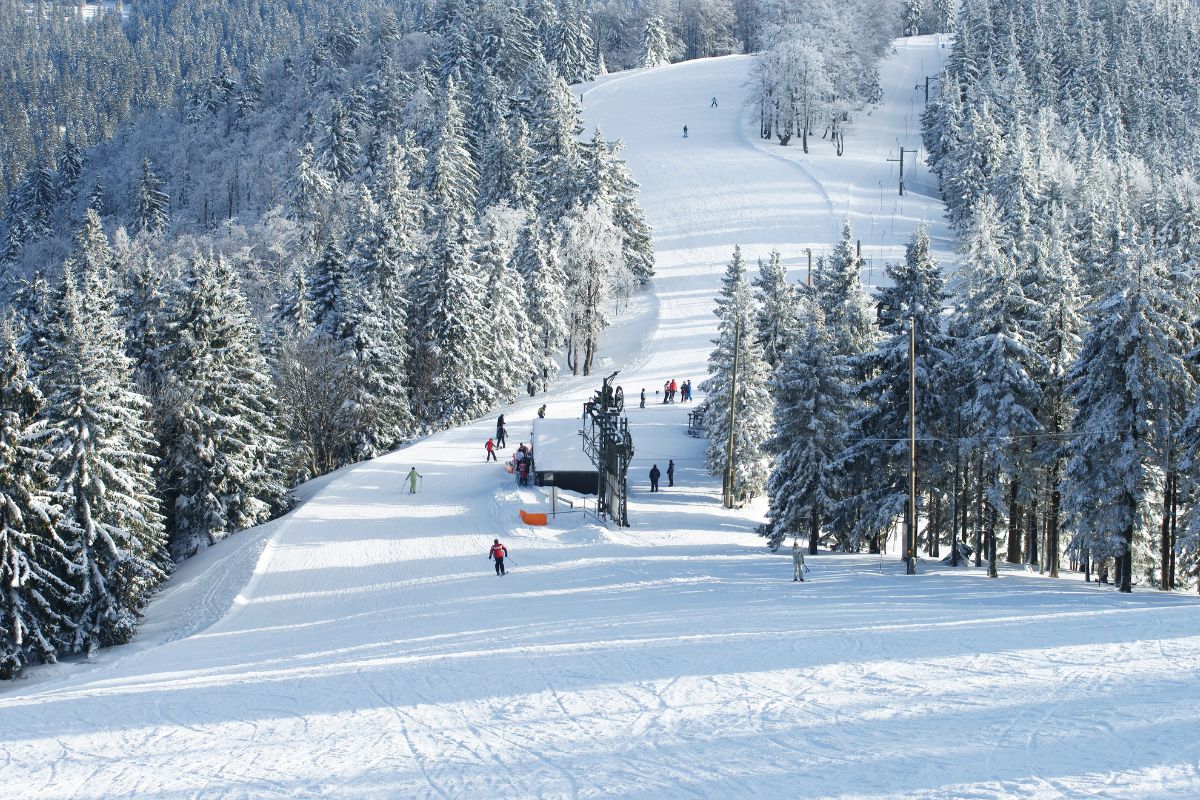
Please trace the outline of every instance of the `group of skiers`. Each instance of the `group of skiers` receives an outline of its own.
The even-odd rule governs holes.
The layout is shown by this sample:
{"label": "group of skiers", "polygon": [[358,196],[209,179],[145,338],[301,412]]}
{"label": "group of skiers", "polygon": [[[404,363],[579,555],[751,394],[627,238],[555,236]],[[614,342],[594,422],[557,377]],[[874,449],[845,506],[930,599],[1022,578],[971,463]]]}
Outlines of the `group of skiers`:
{"label": "group of skiers", "polygon": [[[649,476],[651,487],[650,492],[659,492],[659,481],[661,477],[661,472],[655,463],[649,472]],[[669,460],[666,472],[668,479],[668,486],[673,488],[674,464],[673,460]]]}
{"label": "group of skiers", "polygon": [[689,402],[692,398],[692,388],[690,379],[679,385],[674,378],[664,383],[664,404],[676,402],[676,396],[678,395],[681,402]]}

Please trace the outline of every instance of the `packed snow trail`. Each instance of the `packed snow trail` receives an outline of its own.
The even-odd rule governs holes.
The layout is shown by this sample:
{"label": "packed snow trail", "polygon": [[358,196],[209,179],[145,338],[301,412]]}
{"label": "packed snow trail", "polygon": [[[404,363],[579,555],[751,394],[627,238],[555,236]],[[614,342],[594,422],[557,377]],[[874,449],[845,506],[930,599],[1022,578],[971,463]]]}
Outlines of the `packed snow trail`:
{"label": "packed snow trail", "polygon": [[[799,267],[803,247],[829,248],[845,210],[860,221],[878,212],[870,188],[890,174],[882,158],[912,104],[913,75],[939,55],[934,39],[908,41],[883,69],[887,101],[849,141],[844,170],[819,141],[809,157],[756,141],[741,107],[749,59],[729,58],[610,76],[583,90],[589,119],[628,143],[626,153],[655,227],[660,266],[654,295],[638,299],[606,342],[598,374],[617,368],[631,406],[645,385],[649,407],[630,410],[637,451],[630,531],[609,531],[570,514],[541,529],[520,528],[516,512],[545,502],[483,458],[494,417],[435,437],[304,486],[307,503],[281,520],[231,538],[183,565],[153,606],[139,640],[88,662],[56,665],[0,689],[0,785],[43,798],[371,797],[376,798],[1080,797],[1200,797],[1196,731],[1200,707],[1200,605],[1195,598],[1141,591],[1129,598],[1082,583],[1005,572],[1001,580],[926,566],[918,579],[904,577],[891,559],[824,555],[811,559],[810,583],[792,584],[790,556],[768,554],[752,531],[762,507],[727,512],[718,507],[719,484],[701,471],[702,442],[683,435],[687,407],[661,404],[654,394],[668,378],[701,380],[713,330],[712,298],[734,243],[752,260],[776,245]],[[506,409],[512,451],[527,435],[537,405],[549,401],[551,417],[574,418],[599,379],[566,379],[552,393]],[[646,471],[675,458],[677,485],[649,496]],[[493,537],[510,548],[509,576],[495,577],[486,554]],[[898,248],[908,232],[881,228],[863,247]],[[934,201],[915,196],[901,213],[911,224]],[[422,493],[410,496],[404,476],[413,465],[424,475]]]}

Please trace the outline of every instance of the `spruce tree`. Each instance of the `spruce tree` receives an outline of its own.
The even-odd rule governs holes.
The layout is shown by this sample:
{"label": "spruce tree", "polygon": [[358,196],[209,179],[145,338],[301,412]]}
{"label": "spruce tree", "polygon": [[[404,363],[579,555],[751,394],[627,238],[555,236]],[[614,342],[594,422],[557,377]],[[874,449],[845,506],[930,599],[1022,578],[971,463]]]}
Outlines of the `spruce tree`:
{"label": "spruce tree", "polygon": [[161,190],[161,181],[153,171],[150,160],[146,157],[141,164],[142,173],[137,185],[137,194],[136,199],[137,213],[133,227],[135,233],[144,232],[151,236],[157,236],[165,230],[169,223],[169,196]]}
{"label": "spruce tree", "polygon": [[14,677],[26,664],[55,660],[60,632],[69,624],[62,615],[71,586],[63,580],[69,573],[70,563],[65,543],[60,540],[55,529],[60,510],[54,503],[52,482],[48,467],[47,430],[41,418],[45,400],[29,376],[25,359],[18,348],[11,318],[0,322],[0,680]]}
{"label": "spruce tree", "polygon": [[330,120],[326,128],[322,160],[322,164],[337,181],[347,181],[356,171],[360,148],[350,115],[340,100],[335,99],[332,103],[330,113]]}
{"label": "spruce tree", "polygon": [[[762,494],[766,488],[770,467],[766,446],[771,435],[773,404],[768,388],[770,372],[758,343],[752,296],[745,277],[745,267],[740,248],[736,246],[724,277],[715,312],[719,320],[718,338],[713,340],[715,347],[709,358],[709,376],[699,387],[707,395],[705,421],[709,443],[705,460],[712,475],[729,475],[730,409],[734,407],[732,436],[733,444],[732,484],[727,487],[734,502],[741,504]],[[736,403],[733,397],[736,355]]]}
{"label": "spruce tree", "polygon": [[266,363],[258,348],[260,337],[232,270],[211,256],[196,255],[170,305],[164,361],[168,378],[159,398],[161,457],[159,468],[159,484],[168,517],[172,552],[177,558],[184,558],[232,533],[267,520],[284,495],[277,472],[278,440],[276,436],[277,408]]}
{"label": "spruce tree", "polygon": [[657,16],[652,16],[647,18],[642,36],[642,53],[640,66],[648,68],[663,66],[669,63],[670,51],[667,38],[666,27],[662,18]]}
{"label": "spruce tree", "polygon": [[778,548],[788,536],[807,536],[809,553],[816,555],[828,514],[838,499],[837,461],[843,446],[845,431],[844,419],[852,389],[846,382],[845,361],[833,352],[832,341],[824,328],[823,314],[810,293],[800,296],[796,309],[798,322],[792,345],[780,353],[773,379],[775,407],[774,426],[767,448],[775,456],[768,486],[769,505],[768,522],[763,531],[771,548]]}
{"label": "spruce tree", "polygon": [[532,332],[527,310],[526,286],[523,277],[516,270],[512,262],[513,246],[510,237],[502,234],[500,221],[494,218],[486,221],[474,259],[477,269],[486,279],[486,296],[484,308],[491,345],[489,356],[490,376],[498,398],[503,402],[515,402],[520,391],[526,388],[534,373],[534,354],[531,349],[529,337]]}
{"label": "spruce tree", "polygon": [[940,434],[947,429],[951,409],[946,407],[944,387],[951,360],[951,344],[942,332],[940,317],[946,296],[941,268],[931,254],[928,233],[922,224],[907,245],[905,262],[885,268],[891,284],[879,292],[881,340],[858,361],[867,377],[855,388],[856,406],[849,428],[854,438],[839,458],[842,468],[852,474],[870,476],[870,480],[858,482],[840,502],[840,514],[855,523],[851,541],[865,541],[886,532],[905,511],[909,498],[908,472],[910,415],[909,336],[915,328],[917,452],[918,468],[926,486],[945,456]]}
{"label": "spruce tree", "polygon": [[759,277],[753,281],[758,311],[756,321],[760,345],[763,350],[765,360],[773,368],[777,367],[784,353],[790,349],[791,339],[795,335],[797,320],[797,298],[795,289],[786,283],[787,271],[778,250],[772,250],[767,261],[759,261]]}
{"label": "spruce tree", "polygon": [[46,419],[55,433],[54,458],[55,496],[63,511],[57,533],[67,548],[71,592],[66,599],[67,626],[62,645],[63,651],[92,653],[97,647],[128,642],[135,630],[140,614],[167,567],[164,532],[153,483],[154,443],[145,417],[149,406],[145,398],[131,389],[131,366],[125,353],[123,337],[112,312],[111,288],[96,274],[79,274],[68,264],[54,300],[55,319],[47,341],[48,367],[43,379],[47,394]]}
{"label": "spruce tree", "polygon": [[984,478],[987,482],[989,575],[995,577],[996,539],[1004,522],[1009,533],[1009,560],[1019,562],[1019,527],[1022,517],[1018,506],[1029,497],[1030,450],[1043,428],[1037,414],[1042,402],[1041,381],[1047,365],[1029,320],[1044,317],[1038,301],[1027,294],[1018,277],[1016,266],[1002,250],[1004,237],[999,211],[990,197],[982,199],[965,245],[964,293],[959,302],[968,343],[962,348],[961,374],[971,377],[971,388],[961,413],[971,424],[971,434],[982,447]]}
{"label": "spruce tree", "polygon": [[489,376],[487,326],[483,302],[486,288],[471,262],[473,231],[462,217],[450,217],[430,244],[422,270],[419,300],[423,325],[418,334],[418,358],[423,374],[414,382],[422,392],[424,419],[440,425],[458,425],[481,414],[495,404],[496,395]]}
{"label": "spruce tree", "polygon": [[1132,590],[1135,549],[1148,507],[1158,493],[1167,419],[1171,409],[1170,381],[1187,369],[1175,349],[1182,332],[1173,309],[1177,304],[1165,266],[1146,253],[1123,251],[1122,270],[1114,274],[1105,297],[1085,310],[1091,324],[1072,372],[1070,391],[1076,410],[1067,447],[1069,455],[1062,490],[1064,509],[1075,532],[1074,546],[1101,558],[1112,555],[1117,561],[1116,587],[1124,593]]}
{"label": "spruce tree", "polygon": [[557,357],[567,337],[567,281],[551,231],[540,230],[531,219],[520,231],[513,255],[514,268],[526,284],[527,311],[530,327],[529,345],[533,352],[532,372],[528,385],[529,394],[547,391],[553,378],[557,376],[559,368]]}

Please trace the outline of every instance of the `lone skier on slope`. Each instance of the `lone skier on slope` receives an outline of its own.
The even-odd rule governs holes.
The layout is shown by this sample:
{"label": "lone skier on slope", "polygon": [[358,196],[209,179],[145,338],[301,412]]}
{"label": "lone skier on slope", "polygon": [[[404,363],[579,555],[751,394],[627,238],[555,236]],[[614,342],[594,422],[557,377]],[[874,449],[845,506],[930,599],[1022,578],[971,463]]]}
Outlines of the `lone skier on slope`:
{"label": "lone skier on slope", "polygon": [[804,582],[805,557],[803,549],[801,548],[797,539],[793,543],[792,554],[794,566],[794,576],[793,581]]}
{"label": "lone skier on slope", "polygon": [[414,494],[417,493],[417,489],[418,479],[423,477],[416,470],[413,466],[407,476],[407,478],[410,484],[410,494]]}
{"label": "lone skier on slope", "polygon": [[688,126],[684,124],[683,129],[683,138],[688,138]]}
{"label": "lone skier on slope", "polygon": [[718,107],[718,102],[716,97],[714,96],[711,101],[710,108],[714,108]]}
{"label": "lone skier on slope", "polygon": [[504,563],[504,558],[508,555],[506,547],[500,543],[498,539],[494,539],[494,542],[489,551],[489,558],[495,561],[495,571],[498,576],[506,574]]}

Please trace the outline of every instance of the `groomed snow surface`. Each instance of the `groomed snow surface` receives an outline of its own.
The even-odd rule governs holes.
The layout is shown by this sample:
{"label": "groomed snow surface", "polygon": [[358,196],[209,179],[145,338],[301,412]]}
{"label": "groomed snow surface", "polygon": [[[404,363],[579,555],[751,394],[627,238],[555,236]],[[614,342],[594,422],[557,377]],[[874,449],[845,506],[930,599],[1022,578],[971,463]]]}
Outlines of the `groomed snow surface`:
{"label": "groomed snow surface", "polygon": [[[687,407],[661,404],[654,394],[668,378],[701,380],[713,330],[712,298],[734,242],[753,260],[775,245],[799,271],[805,246],[827,252],[845,213],[853,218],[875,269],[899,251],[918,218],[929,217],[941,252],[949,245],[931,197],[897,198],[888,149],[919,144],[912,87],[945,55],[934,38],[903,41],[882,72],[888,103],[862,122],[840,161],[820,139],[810,156],[757,141],[753,118],[743,110],[749,58],[732,57],[609,76],[584,89],[587,116],[611,138],[621,138],[657,235],[659,278],[610,334],[600,374],[619,368],[629,403],[645,385],[649,406],[630,410],[637,451],[631,530],[608,531],[574,512],[543,528],[521,528],[517,509],[547,510],[544,499],[483,460],[494,419],[433,437],[303,487],[308,502],[283,520],[237,535],[184,564],[152,607],[138,641],[83,662],[43,668],[0,690],[0,786],[5,797],[702,798],[1200,797],[1200,602],[1146,590],[1125,597],[1081,582],[1007,571],[997,580],[923,563],[920,577],[905,577],[893,558],[824,555],[811,559],[810,582],[794,584],[789,555],[767,553],[753,530],[764,509],[721,510],[718,483],[702,472],[702,442],[684,435]],[[551,418],[571,419],[599,381],[568,378],[551,394],[506,409],[511,449],[527,438],[535,408],[545,401]],[[675,459],[677,485],[651,496],[644,473]],[[496,578],[485,553],[494,536],[511,548],[510,574]],[[414,465],[424,476],[422,492],[410,496],[402,477]]]}

